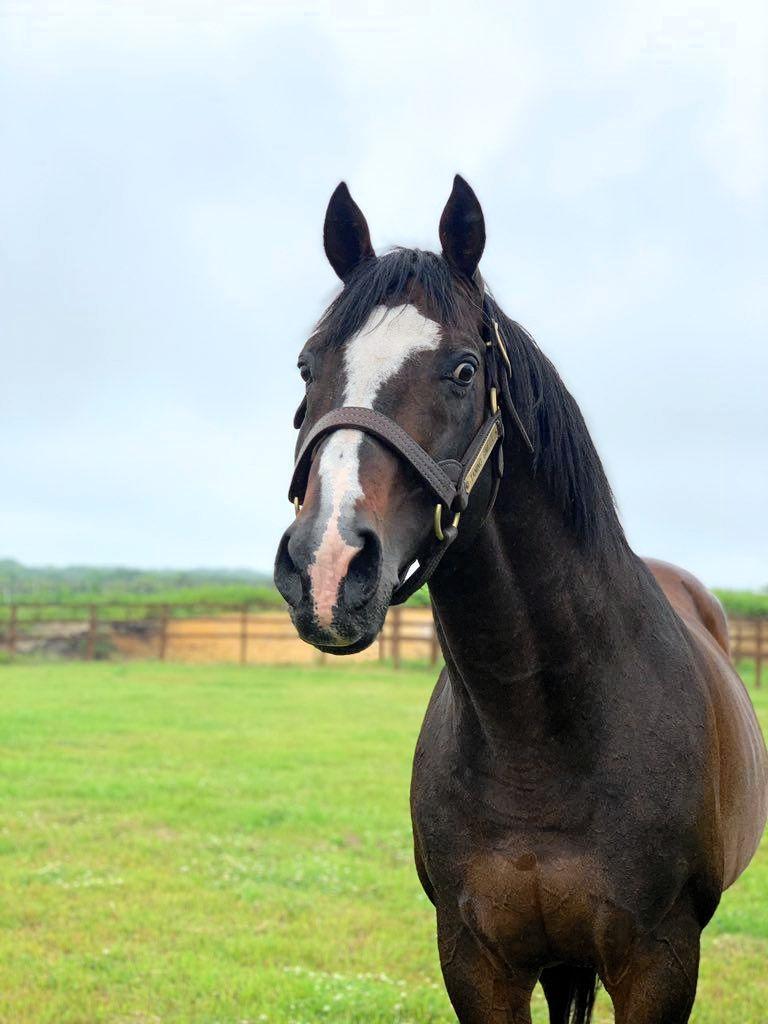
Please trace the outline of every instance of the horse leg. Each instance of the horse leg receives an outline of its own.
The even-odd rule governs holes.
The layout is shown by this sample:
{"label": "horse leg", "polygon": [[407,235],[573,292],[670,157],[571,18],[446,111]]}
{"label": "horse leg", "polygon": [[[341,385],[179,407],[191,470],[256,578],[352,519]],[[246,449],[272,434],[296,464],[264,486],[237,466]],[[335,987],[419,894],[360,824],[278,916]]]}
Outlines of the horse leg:
{"label": "horse leg", "polygon": [[570,1007],[572,983],[569,969],[564,965],[557,965],[543,970],[540,977],[540,982],[544,991],[549,1011],[550,1024],[568,1024],[568,1012]]}
{"label": "horse leg", "polygon": [[460,1024],[531,1024],[530,1000],[537,978],[537,971],[507,968],[480,945],[472,933],[460,919],[448,919],[438,912],[438,945],[442,971],[448,994]]}
{"label": "horse leg", "polygon": [[667,918],[654,933],[643,938],[638,942],[616,983],[606,977],[605,985],[614,1003],[616,1024],[687,1024],[695,999],[699,960],[700,938],[700,926],[687,911],[673,919]]}
{"label": "horse leg", "polygon": [[588,1021],[594,998],[596,979],[596,973],[591,969],[563,963],[543,969],[540,980],[548,1005],[550,1024],[569,1024],[572,1008],[575,1003],[574,1016],[577,1021]]}

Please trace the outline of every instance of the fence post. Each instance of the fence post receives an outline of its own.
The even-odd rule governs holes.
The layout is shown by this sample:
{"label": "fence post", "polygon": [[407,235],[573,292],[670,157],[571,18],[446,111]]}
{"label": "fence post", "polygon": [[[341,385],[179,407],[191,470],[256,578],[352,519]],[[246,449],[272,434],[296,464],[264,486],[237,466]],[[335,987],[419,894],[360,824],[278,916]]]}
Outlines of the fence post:
{"label": "fence post", "polygon": [[433,665],[437,664],[439,653],[439,647],[436,626],[433,618],[430,623],[431,632],[430,641],[430,664]]}
{"label": "fence post", "polygon": [[731,643],[731,652],[734,665],[737,664],[741,656],[741,624],[740,620],[735,618],[731,619],[729,618],[728,622],[729,630],[729,635]]}
{"label": "fence post", "polygon": [[161,661],[166,661],[168,633],[169,607],[167,604],[162,604],[160,612],[160,623],[159,646],[158,656]]}
{"label": "fence post", "polygon": [[98,606],[92,603],[89,607],[89,625],[87,637],[86,654],[87,660],[93,660],[95,656],[95,648],[97,631],[98,615]]}
{"label": "fence post", "polygon": [[248,605],[242,605],[240,617],[240,664],[243,665],[247,664],[248,625]]}
{"label": "fence post", "polygon": [[10,614],[7,641],[7,646],[9,654],[15,654],[17,638],[17,607],[15,603],[10,606]]}
{"label": "fence post", "polygon": [[391,646],[392,650],[393,664],[396,669],[400,669],[401,661],[400,634],[401,614],[402,610],[400,606],[396,606],[391,610],[392,621]]}

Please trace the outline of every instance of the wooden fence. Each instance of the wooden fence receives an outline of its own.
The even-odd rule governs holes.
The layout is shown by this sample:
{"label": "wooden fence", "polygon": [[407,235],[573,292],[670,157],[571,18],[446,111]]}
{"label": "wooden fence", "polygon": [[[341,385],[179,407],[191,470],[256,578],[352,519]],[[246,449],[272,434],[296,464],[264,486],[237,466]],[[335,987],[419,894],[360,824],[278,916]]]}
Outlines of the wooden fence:
{"label": "wooden fence", "polygon": [[[53,655],[88,660],[111,657],[138,657],[186,661],[236,661],[240,663],[325,663],[329,657],[300,641],[286,611],[263,611],[246,604],[235,608],[206,603],[190,605],[156,604],[77,605],[20,603],[0,606],[0,643],[11,656],[19,654]],[[384,628],[372,647],[351,659],[390,661],[398,669],[404,660],[437,663],[441,657],[430,608],[390,608]]]}
{"label": "wooden fence", "polygon": [[[11,656],[18,654],[50,654],[74,658],[135,657],[199,661],[235,661],[246,663],[324,663],[328,658],[299,640],[286,612],[265,612],[247,605],[234,608],[211,604],[79,605],[20,603],[0,606],[0,643]],[[384,629],[371,649],[351,657],[360,660],[390,660],[397,668],[405,660],[439,662],[441,654],[429,608],[397,607],[389,610]],[[754,661],[756,686],[761,686],[763,663],[768,656],[768,618],[731,617],[729,623],[733,659]]]}
{"label": "wooden fence", "polygon": [[763,663],[768,657],[768,618],[750,617],[735,617],[729,617],[729,631],[733,661],[737,663],[742,660],[752,660],[755,665],[755,681],[757,687],[761,686]]}

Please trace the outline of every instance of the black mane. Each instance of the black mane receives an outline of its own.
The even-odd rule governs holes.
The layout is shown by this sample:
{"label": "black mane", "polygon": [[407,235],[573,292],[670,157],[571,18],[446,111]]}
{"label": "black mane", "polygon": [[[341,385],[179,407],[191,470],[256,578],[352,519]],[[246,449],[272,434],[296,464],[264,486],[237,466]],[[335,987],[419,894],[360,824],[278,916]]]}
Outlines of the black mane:
{"label": "black mane", "polygon": [[[554,367],[525,329],[507,316],[486,290],[482,310],[487,330],[492,330],[492,320],[497,322],[511,362],[510,395],[533,444],[533,470],[540,475],[579,540],[591,548],[624,539],[617,515],[613,495],[599,457],[578,406]],[[472,297],[472,288],[461,289],[453,271],[441,256],[416,249],[397,248],[375,259],[363,262],[347,280],[343,289],[319,321],[317,329],[330,345],[340,345],[363,326],[374,308],[398,296],[407,302],[417,287],[442,324],[456,327],[466,317],[461,308]]]}
{"label": "black mane", "polygon": [[533,444],[533,469],[544,478],[550,492],[578,537],[585,545],[593,548],[624,540],[624,535],[617,516],[614,497],[598,454],[578,405],[566,387],[554,366],[542,352],[530,334],[518,323],[509,318],[486,291],[483,308],[486,320],[497,321],[512,367],[510,382],[511,397]]}

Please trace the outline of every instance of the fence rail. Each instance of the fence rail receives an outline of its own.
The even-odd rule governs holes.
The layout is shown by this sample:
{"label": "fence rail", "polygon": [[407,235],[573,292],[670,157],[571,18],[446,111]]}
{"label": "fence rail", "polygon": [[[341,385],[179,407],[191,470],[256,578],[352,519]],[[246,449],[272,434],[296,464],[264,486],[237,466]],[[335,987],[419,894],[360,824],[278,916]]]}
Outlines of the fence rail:
{"label": "fence rail", "polygon": [[[238,661],[242,664],[280,661],[325,663],[328,657],[300,641],[286,612],[266,612],[247,604],[235,607],[202,602],[191,604],[68,604],[21,602],[0,607],[0,644],[11,656],[19,654],[56,654],[88,660],[113,656],[185,660]],[[366,660],[391,660],[396,668],[405,660],[426,660],[434,665],[441,658],[430,610],[426,608],[390,608],[384,627],[372,648],[356,657]]]}
{"label": "fence rail", "polygon": [[[66,604],[22,602],[0,605],[0,644],[9,654],[50,653],[90,660],[113,656],[187,660],[237,661],[241,663],[302,662],[325,662],[328,658],[299,641],[286,612],[264,612],[248,604],[235,607],[199,602],[192,604]],[[396,668],[405,660],[425,660],[434,665],[440,660],[440,648],[429,608],[397,607],[390,609],[384,627],[373,648],[354,657],[365,660],[390,658]],[[768,657],[768,618],[735,616],[728,618],[733,661],[750,660],[754,662],[756,686],[761,686],[763,663]]]}

